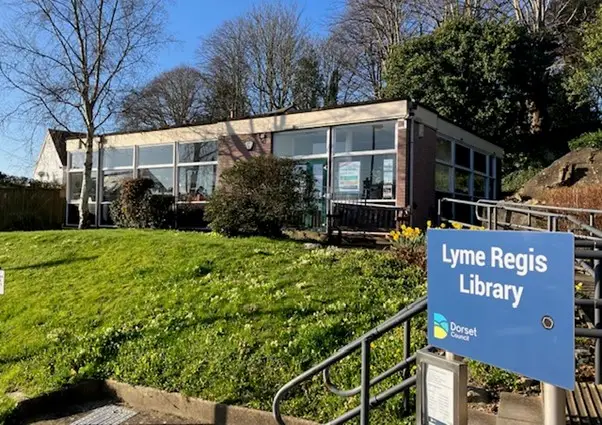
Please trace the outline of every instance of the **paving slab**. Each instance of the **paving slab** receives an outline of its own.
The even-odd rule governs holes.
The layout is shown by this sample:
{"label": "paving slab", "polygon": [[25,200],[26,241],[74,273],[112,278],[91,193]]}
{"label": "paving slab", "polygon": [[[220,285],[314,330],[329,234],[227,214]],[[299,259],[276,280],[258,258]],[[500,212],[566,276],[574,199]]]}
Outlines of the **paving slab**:
{"label": "paving slab", "polygon": [[540,397],[530,397],[512,393],[502,392],[500,396],[500,400],[497,423],[499,425],[510,425],[514,423],[518,424],[541,425],[543,422],[543,405]]}

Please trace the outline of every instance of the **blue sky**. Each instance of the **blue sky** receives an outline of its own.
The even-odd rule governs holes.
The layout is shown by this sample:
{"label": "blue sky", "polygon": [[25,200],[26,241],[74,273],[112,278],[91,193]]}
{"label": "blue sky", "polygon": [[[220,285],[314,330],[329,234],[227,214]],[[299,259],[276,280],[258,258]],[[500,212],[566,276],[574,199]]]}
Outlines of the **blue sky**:
{"label": "blue sky", "polygon": [[[155,70],[155,74],[179,65],[186,64],[194,65],[196,60],[196,50],[202,37],[214,30],[222,21],[241,15],[255,4],[259,4],[262,0],[223,0],[219,1],[203,0],[172,0],[168,7],[169,18],[168,32],[178,41],[158,54]],[[44,136],[45,126],[37,126],[30,122],[27,116],[14,118],[9,124],[0,130],[0,171],[9,174],[31,176],[33,168]],[[313,33],[323,34],[326,30],[328,20],[341,4],[336,0],[299,0],[297,3]],[[11,99],[3,99],[10,103]]]}

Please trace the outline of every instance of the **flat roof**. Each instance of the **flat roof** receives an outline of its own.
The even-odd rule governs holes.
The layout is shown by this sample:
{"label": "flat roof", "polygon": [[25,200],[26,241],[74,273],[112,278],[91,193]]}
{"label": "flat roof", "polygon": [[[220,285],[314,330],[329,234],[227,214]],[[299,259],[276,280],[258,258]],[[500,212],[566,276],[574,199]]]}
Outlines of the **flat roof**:
{"label": "flat roof", "polygon": [[[475,134],[445,120],[435,112],[422,105],[412,103],[402,99],[395,100],[379,100],[321,108],[308,111],[288,111],[284,113],[273,112],[266,114],[205,124],[194,124],[160,129],[122,132],[114,132],[98,135],[104,139],[105,145],[113,147],[172,143],[216,139],[224,136],[233,135],[270,133],[290,130],[307,129],[394,119],[398,120],[408,117],[408,105],[414,105],[416,119],[450,137],[463,141],[467,144],[500,155],[504,154],[502,149]],[[67,151],[78,150],[80,145],[78,137],[67,141]]]}

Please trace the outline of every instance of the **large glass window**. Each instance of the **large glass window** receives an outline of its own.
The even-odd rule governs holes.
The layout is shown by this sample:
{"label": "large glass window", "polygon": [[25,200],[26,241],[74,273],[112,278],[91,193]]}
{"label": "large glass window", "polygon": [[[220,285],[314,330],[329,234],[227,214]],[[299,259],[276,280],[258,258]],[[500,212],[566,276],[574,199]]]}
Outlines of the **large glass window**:
{"label": "large glass window", "polygon": [[143,178],[147,178],[152,180],[154,184],[151,190],[151,194],[169,195],[173,195],[173,167],[165,167],[161,168],[157,168],[139,169],[139,177]]}
{"label": "large glass window", "polygon": [[118,198],[119,191],[123,182],[124,181],[133,177],[132,171],[128,170],[116,170],[112,171],[107,171],[103,172],[103,188],[102,201],[107,202],[113,201]]}
{"label": "large glass window", "polygon": [[[83,183],[83,173],[79,172],[71,172],[68,177],[69,179],[69,201],[79,201],[81,198],[81,191]],[[96,202],[96,196],[97,180],[95,174],[91,178],[91,186],[89,194],[89,202]]]}
{"label": "large glass window", "polygon": [[213,192],[215,185],[216,165],[198,165],[196,166],[183,166],[178,168],[178,200],[183,201],[206,201]]}
{"label": "large glass window", "polygon": [[463,146],[459,144],[455,144],[455,164],[462,167],[469,168],[471,167],[471,162],[470,158],[471,156],[471,152],[470,148]]}
{"label": "large glass window", "polygon": [[487,173],[487,157],[486,155],[476,151],[473,151],[474,170],[483,174]]}
{"label": "large glass window", "polygon": [[395,170],[396,166],[395,159],[395,154],[389,155],[373,155],[342,157],[336,157],[334,160],[334,187],[335,199],[394,199],[395,195],[396,175]]}
{"label": "large glass window", "polygon": [[162,145],[158,146],[149,146],[139,147],[138,154],[138,165],[141,166],[160,165],[169,164],[173,164],[173,145]]}
{"label": "large glass window", "polygon": [[448,192],[452,192],[452,167],[440,164],[436,164],[435,169],[435,187],[436,191]]}
{"label": "large glass window", "polygon": [[396,124],[394,120],[389,122],[381,122],[368,124],[352,125],[337,127],[334,129],[335,153],[356,152],[360,151],[381,150],[395,149],[395,132]]}
{"label": "large glass window", "polygon": [[275,156],[284,157],[305,156],[327,154],[327,129],[318,129],[320,130],[298,131],[294,131],[278,133],[274,134],[273,143],[273,153]]}
{"label": "large glass window", "polygon": [[108,147],[103,150],[102,159],[103,157],[102,167],[106,169],[121,167],[133,167],[133,148],[114,148]]}
{"label": "large glass window", "polygon": [[443,162],[452,164],[452,144],[449,140],[438,138],[436,148],[436,159]]}
{"label": "large glass window", "polygon": [[178,159],[179,163],[189,163],[204,162],[217,161],[218,153],[217,141],[208,141],[210,142],[188,143],[180,144],[178,148]]}

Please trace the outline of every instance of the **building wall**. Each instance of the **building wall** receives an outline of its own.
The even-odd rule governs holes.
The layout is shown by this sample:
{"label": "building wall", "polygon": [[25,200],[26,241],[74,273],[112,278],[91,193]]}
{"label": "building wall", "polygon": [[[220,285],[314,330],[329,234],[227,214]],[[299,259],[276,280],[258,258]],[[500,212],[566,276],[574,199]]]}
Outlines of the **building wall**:
{"label": "building wall", "polygon": [[33,178],[40,181],[49,182],[60,184],[64,184],[64,175],[65,171],[61,162],[58,154],[49,134],[47,134],[42,147],[34,172]]}
{"label": "building wall", "polygon": [[414,155],[414,173],[413,194],[412,225],[421,227],[425,225],[427,220],[436,218],[435,172],[435,160],[437,137],[437,131],[422,124],[423,133],[420,137],[420,124],[416,124],[414,130],[415,134]]}
{"label": "building wall", "polygon": [[[225,170],[232,166],[235,161],[262,155],[267,155],[272,153],[272,133],[260,133],[258,134],[245,134],[224,136],[219,138],[218,149],[218,157],[217,180],[219,183],[219,175]],[[251,150],[247,149],[246,142],[252,142],[253,146]]]}

